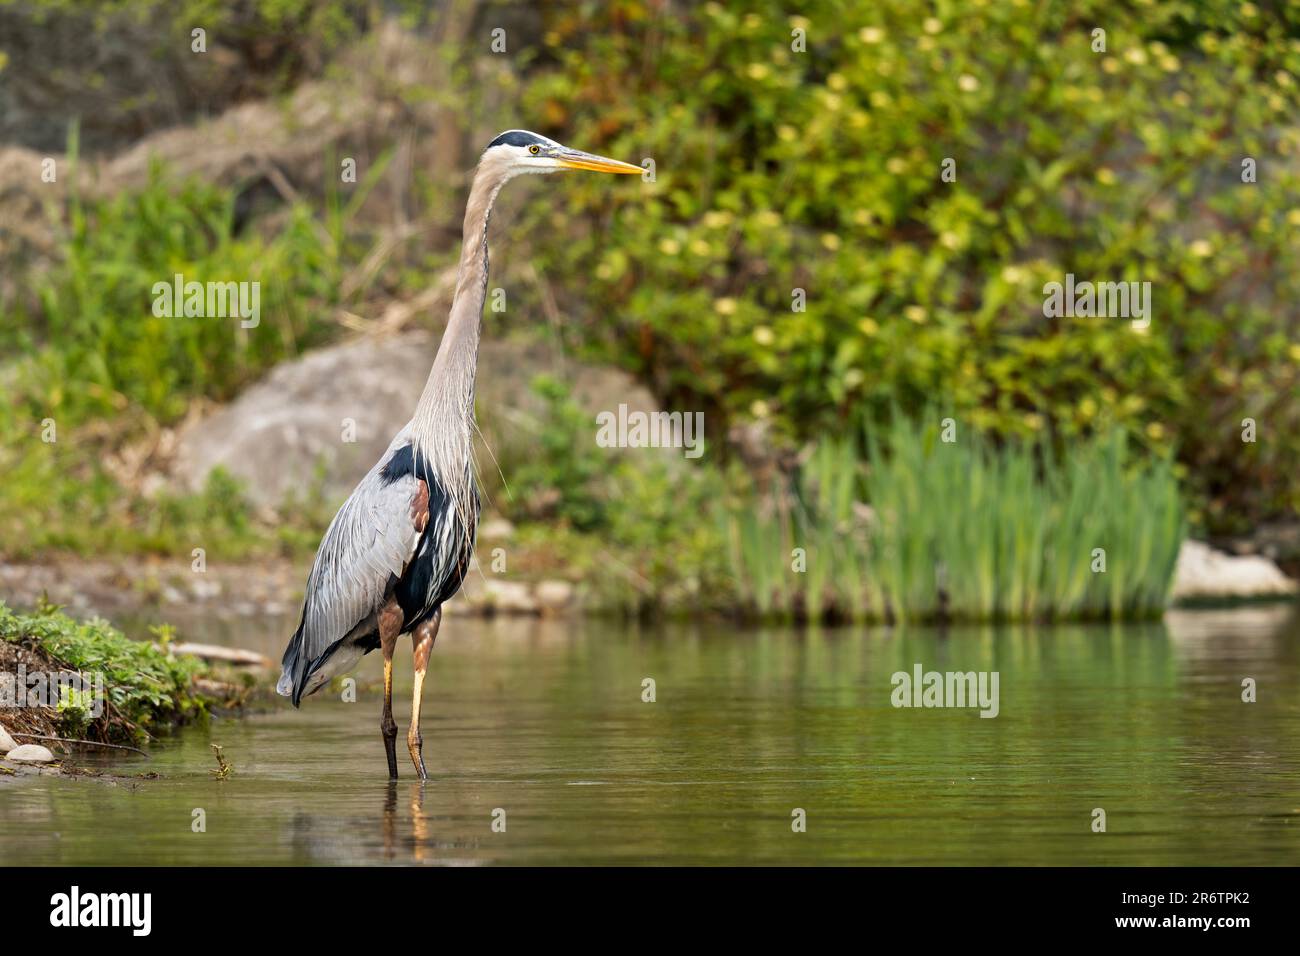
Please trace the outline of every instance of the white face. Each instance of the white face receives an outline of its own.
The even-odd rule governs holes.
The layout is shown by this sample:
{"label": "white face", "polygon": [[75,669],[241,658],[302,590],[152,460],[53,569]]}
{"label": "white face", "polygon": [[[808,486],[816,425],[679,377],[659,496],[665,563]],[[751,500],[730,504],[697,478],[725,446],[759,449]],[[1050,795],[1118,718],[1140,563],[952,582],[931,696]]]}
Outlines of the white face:
{"label": "white face", "polygon": [[504,179],[525,173],[550,173],[567,169],[575,169],[624,174],[640,174],[643,170],[637,166],[568,148],[550,139],[527,131],[511,130],[498,137],[520,141],[498,143],[486,149],[479,165],[493,167]]}
{"label": "white face", "polygon": [[518,145],[501,144],[490,148],[484,159],[490,154],[493,161],[499,162],[508,167],[513,174],[530,173],[552,173],[564,168],[557,157],[566,149],[552,140],[538,136],[540,141],[526,145]]}

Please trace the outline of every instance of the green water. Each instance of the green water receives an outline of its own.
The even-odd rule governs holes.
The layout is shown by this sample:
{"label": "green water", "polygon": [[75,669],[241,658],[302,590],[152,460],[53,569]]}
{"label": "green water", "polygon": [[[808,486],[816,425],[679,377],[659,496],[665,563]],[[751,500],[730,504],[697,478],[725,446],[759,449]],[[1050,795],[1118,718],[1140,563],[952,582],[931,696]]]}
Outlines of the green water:
{"label": "green water", "polygon": [[[187,730],[152,747],[153,759],[113,759],[115,773],[156,770],[162,778],[121,784],[47,777],[0,780],[0,855],[6,862],[39,864],[668,863],[1077,864],[1300,864],[1300,627],[1291,608],[1178,615],[1165,624],[1108,628],[793,631],[448,619],[435,651],[424,703],[428,784],[414,781],[399,733],[400,781],[388,784],[378,724],[378,654],[365,659],[357,703],[321,694],[296,711],[287,705]],[[908,709],[891,707],[891,675],[921,662],[927,670],[999,672],[1000,714],[984,720],[972,709]],[[278,652],[290,621],[196,621],[184,635]],[[410,657],[405,640],[398,658],[397,718],[403,731],[409,711]],[[212,778],[210,742],[221,743],[236,772],[223,782]],[[1258,702],[1240,700],[1245,676],[1258,681]],[[1093,833],[1093,809],[1106,811],[1106,833]],[[793,809],[806,811],[806,832],[792,832]],[[644,678],[656,681],[656,702],[642,702]],[[196,808],[206,815],[206,833],[191,832]],[[505,832],[493,832],[493,811],[505,812]]]}

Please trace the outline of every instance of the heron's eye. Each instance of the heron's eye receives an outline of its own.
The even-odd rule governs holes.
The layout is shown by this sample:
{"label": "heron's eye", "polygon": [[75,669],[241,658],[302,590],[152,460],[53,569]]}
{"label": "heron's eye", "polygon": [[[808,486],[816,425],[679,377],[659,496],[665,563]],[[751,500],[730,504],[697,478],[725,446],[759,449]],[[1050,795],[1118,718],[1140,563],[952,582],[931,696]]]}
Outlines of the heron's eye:
{"label": "heron's eye", "polygon": [[535,144],[529,147],[529,152],[533,155],[538,155],[540,152],[540,146]]}

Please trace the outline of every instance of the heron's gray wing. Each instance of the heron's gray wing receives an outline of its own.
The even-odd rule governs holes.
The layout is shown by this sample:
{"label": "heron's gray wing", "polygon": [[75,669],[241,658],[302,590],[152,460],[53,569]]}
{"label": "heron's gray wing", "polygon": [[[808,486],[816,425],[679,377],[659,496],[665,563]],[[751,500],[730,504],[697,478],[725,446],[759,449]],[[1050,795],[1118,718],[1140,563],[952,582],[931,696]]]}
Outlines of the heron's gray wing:
{"label": "heron's gray wing", "polygon": [[381,474],[388,455],[364,478],[338,512],[325,534],[309,577],[298,644],[298,660],[308,665],[382,607],[390,588],[414,555],[420,537],[412,513],[412,503],[419,489],[419,480],[410,473],[392,480]]}

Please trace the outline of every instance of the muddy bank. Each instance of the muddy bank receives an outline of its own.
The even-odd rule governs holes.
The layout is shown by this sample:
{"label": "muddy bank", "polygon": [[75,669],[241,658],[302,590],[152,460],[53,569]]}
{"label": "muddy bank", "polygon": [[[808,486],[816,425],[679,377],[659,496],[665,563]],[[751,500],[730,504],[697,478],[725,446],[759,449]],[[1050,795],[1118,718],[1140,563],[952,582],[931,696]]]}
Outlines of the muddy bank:
{"label": "muddy bank", "polygon": [[158,779],[160,774],[152,771],[144,771],[132,774],[115,774],[104,770],[83,768],[68,760],[58,760],[53,763],[42,765],[12,762],[0,755],[0,787],[6,782],[34,776],[55,776],[67,779],[81,780],[109,786],[134,786],[143,781]]}

